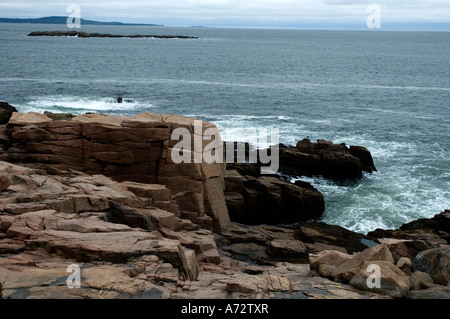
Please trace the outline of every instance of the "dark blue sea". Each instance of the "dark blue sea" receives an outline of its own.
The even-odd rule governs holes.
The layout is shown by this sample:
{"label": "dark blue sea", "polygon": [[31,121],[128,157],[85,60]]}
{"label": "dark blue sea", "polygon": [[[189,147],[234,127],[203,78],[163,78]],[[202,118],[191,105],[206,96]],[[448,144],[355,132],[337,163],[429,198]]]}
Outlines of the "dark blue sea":
{"label": "dark blue sea", "polygon": [[[349,145],[363,145],[372,152],[378,172],[366,175],[359,182],[335,182],[319,178],[303,178],[318,188],[325,195],[326,207],[323,221],[363,233],[378,228],[395,228],[406,222],[423,217],[429,218],[450,207],[450,32],[332,31],[151,27],[82,26],[82,31],[119,34],[189,35],[199,39],[130,39],[54,37],[26,37],[30,31],[63,30],[66,26],[50,25],[0,24],[0,101],[7,101],[23,112],[70,112],[76,114],[91,112],[130,115],[146,112],[183,114],[212,122],[222,129],[225,140],[242,140],[241,128],[279,128],[281,143],[293,144],[307,136],[312,140],[324,139]],[[132,103],[113,103],[119,95]]]}

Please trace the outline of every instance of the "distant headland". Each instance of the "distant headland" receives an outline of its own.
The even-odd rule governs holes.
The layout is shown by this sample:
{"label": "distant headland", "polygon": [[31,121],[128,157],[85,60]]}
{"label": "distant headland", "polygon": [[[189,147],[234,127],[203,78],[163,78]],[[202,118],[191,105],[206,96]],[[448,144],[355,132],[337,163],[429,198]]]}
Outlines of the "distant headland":
{"label": "distant headland", "polygon": [[[49,16],[51,17],[33,18],[29,19],[11,18],[0,18],[0,23],[18,23],[41,24],[67,24],[67,16]],[[133,23],[111,22],[106,22],[90,20],[81,19],[81,25],[101,25],[124,26],[162,26],[164,25],[152,24],[141,24]]]}

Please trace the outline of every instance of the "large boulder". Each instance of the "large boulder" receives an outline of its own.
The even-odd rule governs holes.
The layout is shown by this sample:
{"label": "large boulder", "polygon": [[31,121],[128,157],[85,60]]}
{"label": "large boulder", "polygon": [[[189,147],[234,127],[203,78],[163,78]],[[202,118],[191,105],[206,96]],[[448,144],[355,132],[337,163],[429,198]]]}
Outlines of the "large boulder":
{"label": "large boulder", "polygon": [[432,248],[429,244],[421,240],[416,239],[414,240],[410,240],[390,238],[382,238],[378,240],[381,243],[386,244],[391,252],[396,263],[402,258],[406,257],[413,261],[419,252]]}
{"label": "large boulder", "polygon": [[323,195],[318,191],[308,184],[311,187],[303,187],[287,182],[281,180],[275,177],[261,176],[263,177],[242,176],[236,171],[227,171],[225,175],[225,197],[230,217],[232,221],[250,225],[267,224],[275,224],[292,223],[320,217],[324,211],[325,207]]}
{"label": "large boulder", "polygon": [[317,270],[322,265],[328,265],[332,266],[337,267],[346,262],[352,259],[354,256],[349,255],[338,251],[331,250],[327,250],[317,254],[309,254],[310,270]]}
{"label": "large boulder", "polygon": [[[410,289],[410,282],[407,276],[402,271],[389,261],[366,261],[362,266],[361,270],[350,280],[350,285],[358,289],[390,296],[394,298],[401,298],[406,296]],[[376,273],[372,270],[374,265],[378,266],[379,273]],[[373,276],[379,276],[378,280]],[[380,282],[378,282],[379,286],[377,286],[377,280]]]}
{"label": "large boulder", "polygon": [[362,252],[358,254],[353,258],[337,267],[332,274],[333,277],[348,282],[359,272],[363,269],[365,262],[372,261],[386,261],[394,265],[394,260],[387,246],[383,244],[381,244],[367,249]]}
{"label": "large boulder", "polygon": [[333,272],[337,267],[346,262],[352,259],[355,256],[348,255],[348,254],[333,250],[326,250],[316,254],[309,254],[310,270],[316,270],[319,274],[319,275],[323,277],[332,279]]}
{"label": "large boulder", "polygon": [[4,125],[8,123],[11,117],[14,112],[18,112],[16,108],[6,102],[0,102],[0,125]]}
{"label": "large boulder", "polygon": [[436,284],[444,285],[445,286],[449,284],[450,280],[450,246],[443,246],[443,247],[427,250],[422,252],[417,255],[413,262],[413,270],[428,273],[433,279]]}

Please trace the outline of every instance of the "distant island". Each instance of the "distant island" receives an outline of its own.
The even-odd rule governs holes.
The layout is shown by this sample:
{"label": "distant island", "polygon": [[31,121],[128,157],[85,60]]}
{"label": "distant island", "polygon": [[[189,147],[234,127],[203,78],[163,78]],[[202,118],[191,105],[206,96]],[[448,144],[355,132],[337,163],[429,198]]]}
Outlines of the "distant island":
{"label": "distant island", "polygon": [[178,35],[140,35],[142,34],[134,35],[119,35],[111,34],[93,33],[89,33],[81,31],[36,31],[28,34],[28,36],[57,36],[87,38],[149,38],[172,39],[198,39],[198,37]]}
{"label": "distant island", "polygon": [[[49,16],[51,17],[46,17],[31,19],[9,18],[0,18],[0,23],[18,23],[41,24],[61,24],[65,25],[67,22],[67,16]],[[139,24],[133,23],[111,22],[106,22],[81,19],[81,25],[102,25],[125,26],[162,26],[164,25],[150,24]]]}

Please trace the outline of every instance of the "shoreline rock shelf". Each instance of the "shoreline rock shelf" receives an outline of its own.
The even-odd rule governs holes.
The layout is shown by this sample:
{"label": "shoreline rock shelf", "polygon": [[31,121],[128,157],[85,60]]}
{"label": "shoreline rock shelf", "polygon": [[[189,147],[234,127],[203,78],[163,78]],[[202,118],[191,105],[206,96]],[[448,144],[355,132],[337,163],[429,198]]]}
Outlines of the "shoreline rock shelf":
{"label": "shoreline rock shelf", "polygon": [[198,39],[198,37],[191,36],[175,35],[140,35],[142,34],[134,35],[121,35],[109,34],[93,33],[89,33],[82,31],[36,31],[28,34],[28,36],[52,36],[67,37],[90,38],[146,38],[169,39]]}
{"label": "shoreline rock shelf", "polygon": [[[396,230],[375,230],[365,235],[355,233],[341,227],[310,221],[287,225],[245,225],[230,221],[229,214],[243,222],[264,223],[286,221],[294,215],[306,220],[320,216],[324,203],[322,194],[305,182],[290,184],[272,176],[263,177],[225,169],[225,164],[173,164],[168,155],[175,143],[168,138],[175,128],[183,127],[192,132],[193,119],[181,116],[145,113],[132,117],[88,114],[71,118],[53,120],[46,115],[34,113],[12,113],[7,125],[0,126],[0,229],[0,298],[107,298],[191,298],[210,299],[239,298],[325,298],[329,299],[450,298],[450,211],[446,210],[432,218],[419,220],[402,226]],[[67,266],[73,264],[80,265],[82,278],[81,289],[69,289],[66,284]],[[353,153],[337,146],[347,159],[348,154],[359,159],[359,166],[371,165],[365,149],[359,149]],[[380,287],[370,288],[366,284],[374,264],[381,270]],[[336,148],[333,144],[319,142],[311,147]],[[215,127],[210,123],[204,122],[203,130]],[[296,147],[293,152],[308,153]],[[253,216],[259,209],[262,216]]]}

